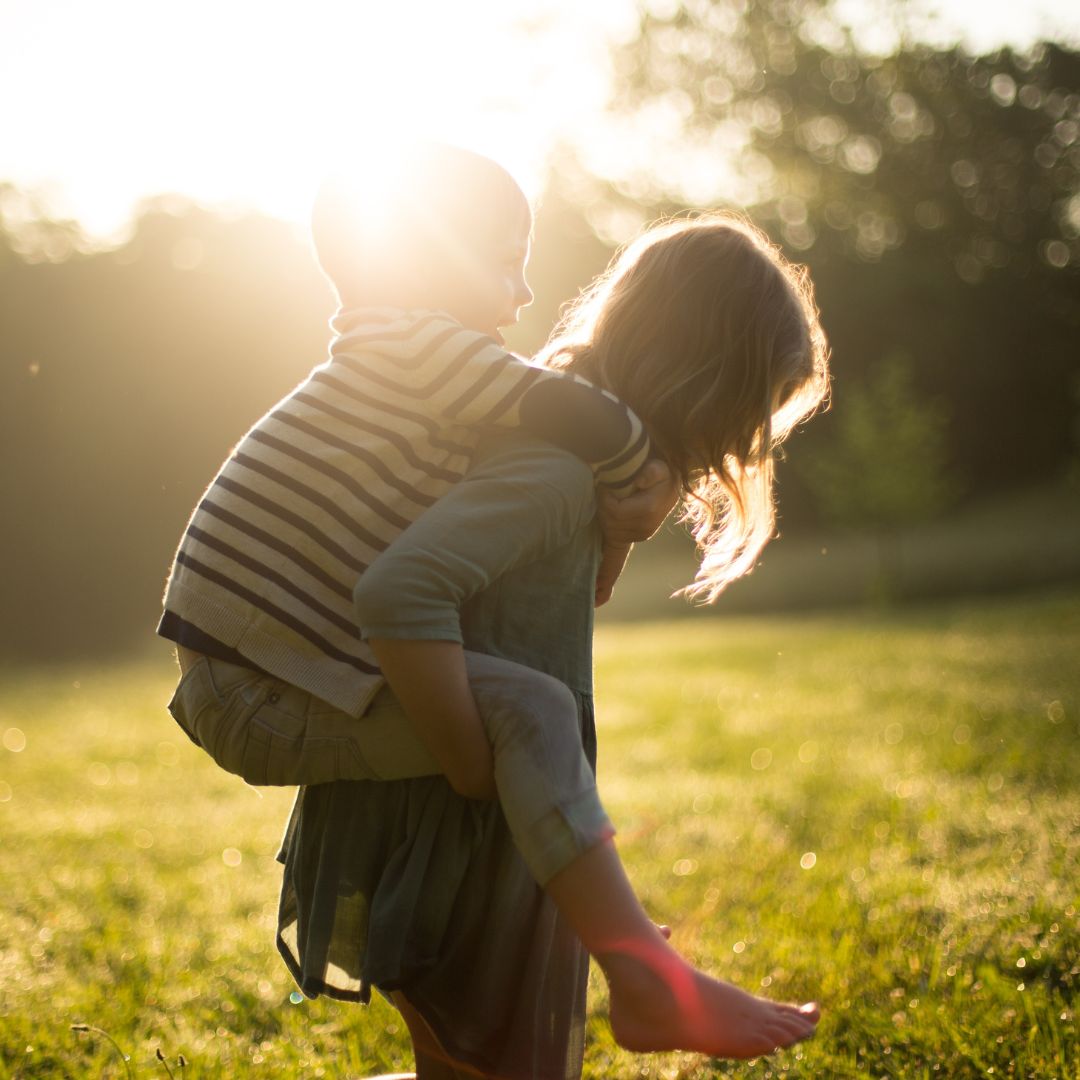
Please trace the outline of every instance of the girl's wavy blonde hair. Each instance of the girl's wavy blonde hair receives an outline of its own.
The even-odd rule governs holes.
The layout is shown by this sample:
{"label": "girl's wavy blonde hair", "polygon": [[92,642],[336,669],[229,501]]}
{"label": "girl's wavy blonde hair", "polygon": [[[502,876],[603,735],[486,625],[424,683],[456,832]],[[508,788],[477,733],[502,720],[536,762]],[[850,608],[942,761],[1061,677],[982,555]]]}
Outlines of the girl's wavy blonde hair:
{"label": "girl's wavy blonde hair", "polygon": [[568,309],[538,359],[549,368],[570,369],[617,395],[642,418],[655,445],[679,479],[684,493],[681,520],[688,522],[702,558],[695,581],[680,592],[712,603],[729,583],[750,571],[776,525],[773,489],[775,451],[793,429],[828,400],[828,348],[806,269],[790,263],[764,233],[736,214],[713,212],[653,225],[615,256],[607,271]]}

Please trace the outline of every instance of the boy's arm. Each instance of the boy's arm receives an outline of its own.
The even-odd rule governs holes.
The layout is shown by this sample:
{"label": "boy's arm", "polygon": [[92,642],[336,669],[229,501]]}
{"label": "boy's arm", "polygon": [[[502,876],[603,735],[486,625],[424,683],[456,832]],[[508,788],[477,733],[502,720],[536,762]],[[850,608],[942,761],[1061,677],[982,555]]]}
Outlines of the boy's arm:
{"label": "boy's arm", "polygon": [[649,456],[649,442],[640,419],[618,399],[575,375],[531,366],[487,335],[467,329],[442,312],[422,312],[389,324],[359,325],[342,333],[332,346],[333,357],[347,360],[350,353],[387,357],[391,363],[377,367],[366,362],[351,368],[359,377],[369,379],[438,423],[478,427],[520,428],[574,454],[590,465],[599,484],[622,495],[633,491],[633,478]]}
{"label": "boy's arm", "polygon": [[592,476],[581,462],[555,449],[533,446],[504,451],[479,466],[397,537],[364,573],[353,592],[357,622],[412,724],[457,792],[480,799],[493,793],[491,749],[470,690],[465,670],[459,611],[464,602],[513,566],[534,560],[564,544],[593,518],[595,505]]}
{"label": "boy's arm", "polygon": [[661,526],[678,500],[679,485],[666,463],[654,458],[645,464],[635,480],[635,491],[630,495],[620,499],[609,493],[603,493],[599,500],[601,525],[604,540],[595,593],[595,606],[599,607],[611,598],[615,583],[624,568],[634,542],[649,539]]}
{"label": "boy's arm", "polygon": [[522,395],[517,410],[517,423],[531,434],[573,453],[593,467],[597,482],[606,491],[623,497],[635,491],[635,480],[648,459],[651,450],[646,430],[636,414],[615,397],[569,372],[557,372],[539,368],[528,368],[542,374]]}

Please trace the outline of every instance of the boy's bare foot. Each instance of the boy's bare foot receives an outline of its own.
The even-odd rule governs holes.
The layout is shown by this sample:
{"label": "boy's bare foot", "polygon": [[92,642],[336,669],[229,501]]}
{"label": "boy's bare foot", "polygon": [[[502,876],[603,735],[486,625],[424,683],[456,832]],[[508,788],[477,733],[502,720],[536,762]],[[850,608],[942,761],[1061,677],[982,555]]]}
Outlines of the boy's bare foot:
{"label": "boy's bare foot", "polygon": [[694,969],[661,939],[646,948],[636,941],[627,949],[612,949],[597,957],[606,974],[610,993],[610,1021],[616,1041],[626,1049],[637,1052],[676,1050],[696,1051],[713,1057],[746,1058],[760,1057],[813,1035],[820,1013],[815,1004],[796,1006],[776,1003],[752,995]]}

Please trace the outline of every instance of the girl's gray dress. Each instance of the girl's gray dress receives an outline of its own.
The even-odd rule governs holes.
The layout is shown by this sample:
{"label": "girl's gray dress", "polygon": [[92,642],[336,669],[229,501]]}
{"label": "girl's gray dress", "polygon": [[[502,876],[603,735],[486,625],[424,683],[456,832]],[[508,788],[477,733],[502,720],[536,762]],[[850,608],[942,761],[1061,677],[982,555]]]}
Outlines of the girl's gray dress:
{"label": "girl's gray dress", "polygon": [[[457,797],[441,775],[394,781],[341,781],[300,789],[280,858],[285,864],[278,928],[278,948],[304,993],[365,1002],[372,988],[404,991],[452,1056],[489,1074],[514,1080],[551,1080],[581,1076],[588,958],[574,934],[530,875],[512,842],[499,805]],[[577,458],[520,436],[490,439],[478,450],[471,473],[390,547],[415,569],[415,578],[403,588],[402,637],[461,639],[468,648],[528,665],[566,682],[578,701],[584,751],[595,768],[595,732],[591,692],[591,634],[598,543],[592,474]]]}

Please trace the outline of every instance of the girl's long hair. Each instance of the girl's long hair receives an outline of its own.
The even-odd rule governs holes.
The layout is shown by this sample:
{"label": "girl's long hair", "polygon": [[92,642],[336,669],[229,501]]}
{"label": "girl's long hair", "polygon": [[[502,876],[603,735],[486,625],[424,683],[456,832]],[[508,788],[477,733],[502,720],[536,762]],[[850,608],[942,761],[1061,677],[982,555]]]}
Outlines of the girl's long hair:
{"label": "girl's long hair", "polygon": [[828,352],[808,274],[789,262],[761,231],[734,214],[714,212],[654,225],[615,256],[608,270],[568,309],[538,359],[551,368],[569,368],[622,398],[643,420],[657,450],[680,480],[684,495],[681,520],[688,522],[701,554],[700,570],[682,593],[712,602],[730,582],[748,572],[775,529],[773,480],[775,451],[792,430],[820,407],[828,398]]}

